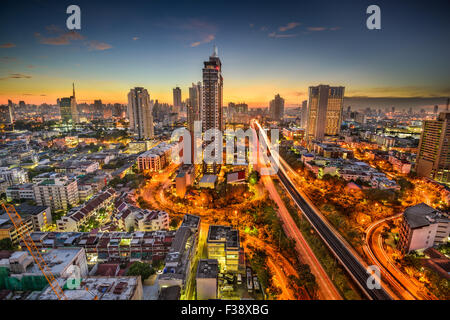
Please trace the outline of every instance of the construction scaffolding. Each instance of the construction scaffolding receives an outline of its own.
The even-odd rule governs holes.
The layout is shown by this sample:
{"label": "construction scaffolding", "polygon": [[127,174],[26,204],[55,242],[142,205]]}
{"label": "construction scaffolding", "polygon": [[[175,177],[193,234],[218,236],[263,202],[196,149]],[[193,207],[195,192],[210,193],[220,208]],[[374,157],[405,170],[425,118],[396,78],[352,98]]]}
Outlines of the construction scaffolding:
{"label": "construction scaffolding", "polygon": [[[13,205],[9,204],[2,203],[3,208],[5,210],[23,242],[27,248],[34,261],[39,268],[47,282],[48,283],[59,300],[65,300],[67,299],[62,288],[61,287],[43,258],[32,239],[30,234],[24,226],[24,222],[18,213]],[[9,277],[4,280],[5,286],[7,285],[15,288],[18,287],[29,287],[30,283],[32,285],[34,280],[25,280],[21,279],[21,281],[10,279],[13,277]],[[26,282],[22,284],[23,280]],[[16,290],[21,290],[19,289],[13,289]]]}

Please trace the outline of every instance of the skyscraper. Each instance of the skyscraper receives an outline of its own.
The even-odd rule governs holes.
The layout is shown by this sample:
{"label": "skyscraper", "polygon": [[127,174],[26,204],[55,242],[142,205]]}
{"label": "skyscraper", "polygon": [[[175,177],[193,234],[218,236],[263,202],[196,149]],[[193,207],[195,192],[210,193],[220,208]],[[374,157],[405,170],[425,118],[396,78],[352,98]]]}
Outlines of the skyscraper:
{"label": "skyscraper", "polygon": [[[201,110],[202,130],[203,133],[210,129],[218,129],[219,131],[223,131],[223,112],[222,108],[223,102],[223,79],[221,71],[221,62],[218,56],[216,47],[214,47],[214,51],[209,60],[204,62],[203,75],[203,89]],[[216,174],[218,171],[220,167],[216,164],[204,166],[204,171]],[[217,149],[222,150],[222,141],[216,141],[217,145]]]}
{"label": "skyscraper", "polygon": [[5,124],[13,124],[14,122],[14,105],[12,101],[10,100],[8,100],[8,105],[4,105],[0,106],[0,123]]}
{"label": "skyscraper", "polygon": [[423,128],[420,140],[416,163],[416,171],[419,176],[427,177],[446,184],[450,184],[450,112],[441,112],[436,120],[425,120],[423,123]]}
{"label": "skyscraper", "polygon": [[57,102],[59,106],[60,109],[61,119],[64,123],[65,122],[79,123],[79,116],[77,108],[77,104],[75,96],[75,92],[74,83],[73,85],[73,95],[69,97],[66,97],[58,99]]}
{"label": "skyscraper", "polygon": [[173,111],[177,113],[178,113],[181,111],[182,107],[182,100],[181,89],[178,87],[177,87],[173,89]]}
{"label": "skyscraper", "polygon": [[301,128],[306,129],[307,121],[307,100],[304,100],[302,103],[300,118],[301,120]]}
{"label": "skyscraper", "polygon": [[284,115],[284,99],[278,94],[277,94],[274,99],[270,101],[269,108],[270,115],[273,120],[281,121]]}
{"label": "skyscraper", "polygon": [[94,100],[94,104],[93,108],[94,114],[98,117],[102,117],[103,115],[103,107],[102,100]]}
{"label": "skyscraper", "polygon": [[70,97],[72,121],[75,123],[79,123],[80,122],[79,115],[77,108],[77,104],[75,96],[75,92],[74,83],[73,84],[73,95]]}
{"label": "skyscraper", "polygon": [[309,87],[309,97],[306,135],[308,139],[324,140],[325,135],[335,135],[339,134],[340,130],[342,116],[344,92],[345,87],[331,87],[327,85],[320,85],[318,86],[313,86]]}
{"label": "skyscraper", "polygon": [[128,115],[130,123],[130,129],[138,134],[138,139],[152,139],[154,135],[153,120],[152,112],[153,104],[153,100],[150,100],[149,94],[147,90],[141,87],[135,87],[134,89],[130,89],[130,91],[128,94]]}
{"label": "skyscraper", "polygon": [[192,87],[189,88],[189,97],[187,107],[187,115],[188,129],[193,132],[194,121],[200,121],[201,119],[202,88],[201,81],[196,84],[192,83]]}

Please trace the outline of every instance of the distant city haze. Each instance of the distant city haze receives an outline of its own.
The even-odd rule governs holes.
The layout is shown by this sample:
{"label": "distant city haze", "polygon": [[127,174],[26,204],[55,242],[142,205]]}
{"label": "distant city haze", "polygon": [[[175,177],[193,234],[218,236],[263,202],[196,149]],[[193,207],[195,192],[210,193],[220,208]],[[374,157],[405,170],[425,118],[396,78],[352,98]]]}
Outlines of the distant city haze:
{"label": "distant city haze", "polygon": [[[105,103],[126,103],[129,89],[135,87],[146,87],[153,100],[173,104],[173,88],[180,87],[183,101],[188,98],[189,86],[201,80],[202,59],[210,55],[213,45],[217,45],[222,63],[227,66],[222,75],[227,79],[223,92],[223,103],[243,101],[251,107],[267,107],[277,93],[284,98],[286,108],[299,105],[308,98],[308,87],[323,84],[346,87],[346,97],[420,97],[411,101],[411,106],[442,105],[450,94],[450,67],[448,34],[450,33],[449,2],[436,1],[428,5],[381,0],[376,3],[382,10],[382,30],[368,30],[365,23],[367,3],[350,1],[286,1],[253,3],[196,1],[175,4],[166,2],[124,1],[77,1],[82,13],[80,30],[68,31],[65,25],[67,3],[55,0],[27,2],[7,1],[2,5],[2,11],[10,13],[2,16],[0,28],[7,31],[0,41],[0,104],[7,104],[9,98],[16,103],[22,100],[29,104],[56,104],[57,98],[70,96],[72,82],[77,86],[77,103],[90,102],[100,99]],[[381,101],[359,100],[362,107],[397,103],[402,104],[403,100]],[[17,19],[15,13],[20,13],[22,19]],[[355,99],[352,107],[359,107]]]}

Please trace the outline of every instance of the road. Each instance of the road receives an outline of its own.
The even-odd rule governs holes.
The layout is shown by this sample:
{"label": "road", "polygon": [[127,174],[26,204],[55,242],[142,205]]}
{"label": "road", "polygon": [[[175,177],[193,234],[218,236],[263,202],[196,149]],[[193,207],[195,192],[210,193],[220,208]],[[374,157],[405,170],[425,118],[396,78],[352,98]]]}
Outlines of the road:
{"label": "road", "polygon": [[[277,249],[256,237],[248,235],[246,235],[246,240],[244,244],[246,246],[249,244],[257,247],[265,251],[268,255],[269,265],[274,272],[274,275],[278,281],[278,286],[282,289],[282,293],[279,298],[282,300],[295,300],[294,294],[291,291],[288,284],[289,282],[288,276],[293,275],[298,276],[298,274],[294,267],[291,264]],[[307,293],[303,292],[302,291],[300,300],[311,300]]]}
{"label": "road", "polygon": [[312,272],[316,278],[319,289],[319,299],[324,300],[341,300],[342,298],[332,282],[304,238],[279,195],[270,176],[263,176],[262,180],[271,197],[277,204],[279,217],[283,223],[283,227],[287,235],[296,242],[296,249],[299,255],[300,261],[310,266]]}
{"label": "road", "polygon": [[382,233],[387,221],[398,218],[402,214],[398,214],[387,218],[379,220],[371,224],[366,230],[366,236],[364,250],[372,261],[374,263],[379,267],[382,274],[382,278],[386,279],[396,292],[400,299],[409,300],[413,300],[417,299],[422,300],[432,299],[432,297],[427,296],[420,287],[415,284],[410,278],[398,269],[394,262],[384,250],[383,243]]}
{"label": "road", "polygon": [[[351,247],[327,221],[313,205],[309,201],[304,195],[301,195],[287,175],[284,162],[279,164],[274,163],[273,165],[278,166],[277,174],[283,186],[296,204],[334,255],[341,263],[349,274],[359,286],[364,294],[370,299],[377,300],[393,300],[392,296],[382,287],[380,289],[374,288],[370,290],[366,283],[371,283],[367,269],[363,261]],[[267,145],[270,145],[267,136],[259,123],[254,121]],[[271,147],[270,152],[276,157],[281,158]]]}

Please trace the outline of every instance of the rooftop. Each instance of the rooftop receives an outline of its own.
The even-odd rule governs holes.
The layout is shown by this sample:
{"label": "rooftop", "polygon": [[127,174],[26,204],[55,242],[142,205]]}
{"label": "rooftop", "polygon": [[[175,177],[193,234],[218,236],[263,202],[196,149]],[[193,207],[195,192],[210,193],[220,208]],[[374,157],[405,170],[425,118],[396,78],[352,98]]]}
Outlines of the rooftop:
{"label": "rooftop", "polygon": [[[124,276],[120,277],[91,277],[83,279],[81,285],[82,289],[68,289],[66,285],[67,280],[62,279],[58,279],[58,281],[61,285],[68,300],[92,300],[96,297],[100,300],[130,300],[135,294],[136,290],[139,285],[140,277],[131,277]],[[39,297],[39,300],[58,300],[51,288],[47,287]]]}
{"label": "rooftop", "polygon": [[207,241],[210,242],[226,242],[226,246],[228,247],[235,248],[239,247],[239,231],[234,229],[230,226],[211,225],[209,228]]}
{"label": "rooftop", "polygon": [[403,216],[409,226],[413,229],[423,227],[437,222],[437,220],[445,219],[450,221],[449,219],[444,216],[440,211],[431,207],[424,203],[421,203],[414,206],[409,207],[404,211]]}
{"label": "rooftop", "polygon": [[218,261],[215,259],[203,259],[199,261],[199,262],[197,270],[197,274],[196,277],[199,278],[216,278],[218,274],[219,270],[218,265]]}

